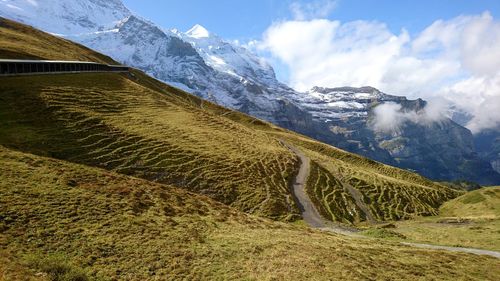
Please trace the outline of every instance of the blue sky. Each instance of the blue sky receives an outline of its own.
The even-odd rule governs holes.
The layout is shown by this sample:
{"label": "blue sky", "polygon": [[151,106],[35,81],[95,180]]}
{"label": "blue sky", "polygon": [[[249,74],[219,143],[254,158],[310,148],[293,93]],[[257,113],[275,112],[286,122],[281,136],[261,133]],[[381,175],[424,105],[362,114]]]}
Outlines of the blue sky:
{"label": "blue sky", "polygon": [[[150,0],[123,0],[129,9],[165,28],[176,28],[184,32],[196,23],[200,24],[224,38],[245,40],[259,38],[266,29],[274,22],[293,18],[289,6],[296,2],[307,3],[312,1],[278,0],[171,0],[166,1]],[[500,0],[340,0],[336,2],[336,6],[326,18],[344,22],[356,20],[376,20],[386,23],[393,32],[397,32],[404,27],[412,33],[416,33],[438,19],[449,19],[464,14],[477,14],[487,10],[497,19],[500,15]]]}
{"label": "blue sky", "polygon": [[300,91],[306,91],[315,86],[327,87],[350,86],[373,86],[386,93],[414,98],[422,98],[437,105],[430,116],[440,113],[450,104],[474,116],[467,127],[474,132],[500,127],[500,114],[491,114],[500,111],[500,0],[280,0],[124,0],[125,4],[134,12],[165,28],[176,28],[181,31],[186,31],[195,24],[200,24],[226,40],[237,40],[267,60],[274,68],[279,80]]}

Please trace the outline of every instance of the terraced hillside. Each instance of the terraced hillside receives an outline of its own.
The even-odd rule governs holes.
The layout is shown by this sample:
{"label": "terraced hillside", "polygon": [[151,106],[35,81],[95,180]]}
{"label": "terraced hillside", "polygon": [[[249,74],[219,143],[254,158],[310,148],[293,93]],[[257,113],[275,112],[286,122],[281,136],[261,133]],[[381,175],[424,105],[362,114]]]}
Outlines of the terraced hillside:
{"label": "terraced hillside", "polygon": [[322,214],[326,217],[335,221],[353,223],[365,221],[375,221],[407,219],[416,216],[424,216],[437,214],[439,206],[444,202],[459,195],[459,192],[410,172],[382,164],[341,150],[296,134],[292,134],[288,133],[273,133],[278,137],[286,139],[304,151],[313,162],[311,175],[308,182],[308,193],[317,204]]}
{"label": "terraced hillside", "polygon": [[[355,223],[364,221],[408,218],[414,215],[426,215],[435,214],[439,205],[459,194],[450,189],[434,183],[415,174],[377,163],[287,131],[243,114],[220,107],[168,86],[137,71],[127,74],[92,74],[16,77],[0,77],[0,144],[19,150],[93,166],[166,184],[170,184],[203,194],[244,211],[276,219],[291,220],[298,218],[299,211],[288,187],[298,169],[298,158],[282,144],[281,140],[292,143],[306,152],[313,162],[313,172],[308,182],[308,191],[325,217],[340,222]],[[77,60],[107,60],[83,47],[7,20],[0,20],[0,27],[6,32],[0,32],[0,54],[11,56]]]}
{"label": "terraced hillside", "polygon": [[171,184],[204,194],[245,211],[275,218],[283,218],[296,212],[296,207],[287,188],[296,168],[296,158],[276,140],[261,132],[246,127],[231,120],[194,106],[174,94],[163,95],[138,83],[144,77],[139,73],[135,73],[136,77],[128,77],[116,74],[92,74],[70,75],[3,78],[0,87],[2,103],[0,111],[2,115],[1,127],[3,133],[0,137],[1,143],[18,149],[89,165],[139,177],[153,181]]}
{"label": "terraced hillside", "polygon": [[317,207],[322,216],[331,220],[346,223],[360,222],[366,220],[366,214],[360,209],[352,195],[344,188],[342,182],[335,177],[332,173],[315,162],[312,162],[310,176],[309,174],[307,185],[307,193]]}
{"label": "terraced hillside", "polygon": [[338,236],[248,215],[203,196],[187,192],[181,189],[82,165],[19,152],[0,146],[0,280],[266,280],[329,280],[333,279],[356,280],[375,279],[379,280],[422,279],[459,280],[494,280],[500,273],[497,259],[491,257],[417,249],[394,243]]}

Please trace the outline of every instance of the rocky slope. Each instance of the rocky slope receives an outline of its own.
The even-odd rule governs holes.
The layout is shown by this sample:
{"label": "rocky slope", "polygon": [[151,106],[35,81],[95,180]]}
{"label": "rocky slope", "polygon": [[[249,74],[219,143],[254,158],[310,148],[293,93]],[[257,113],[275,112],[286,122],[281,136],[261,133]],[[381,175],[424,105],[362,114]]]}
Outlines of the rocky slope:
{"label": "rocky slope", "polygon": [[[354,88],[350,87],[334,88],[325,88],[315,87],[305,95],[297,95],[288,97],[310,112],[316,120],[328,126],[330,131],[336,135],[336,146],[389,164],[416,171],[428,177],[435,179],[453,179],[470,180],[486,184],[494,184],[500,180],[500,174],[493,170],[490,163],[481,159],[476,152],[474,146],[474,140],[471,132],[448,118],[431,113],[426,102],[420,99],[410,100],[404,97],[389,95],[371,87]],[[377,106],[389,105],[383,114],[401,120],[397,122],[393,120],[378,120]]]}
{"label": "rocky slope", "polygon": [[407,105],[419,110],[426,104],[422,101],[408,101],[403,97],[396,97],[383,94],[372,88],[330,90],[317,88],[307,93],[299,93],[278,81],[271,66],[244,48],[226,41],[197,25],[185,33],[163,29],[150,22],[132,14],[121,1],[75,0],[67,1],[45,0],[29,1],[11,0],[0,2],[0,16],[17,20],[81,43],[108,55],[125,64],[136,67],[161,80],[206,99],[269,121],[278,125],[383,162],[401,167],[415,170],[424,175],[436,179],[463,179],[474,180],[484,183],[500,183],[500,174],[495,173],[487,162],[481,162],[475,153],[469,131],[449,120],[424,126],[408,122],[395,134],[382,134],[372,130],[370,123],[370,112],[375,103],[391,102],[401,104],[408,111]]}
{"label": "rocky slope", "polygon": [[479,133],[474,136],[474,141],[476,149],[481,157],[489,161],[493,169],[499,173],[500,173],[500,130],[488,130],[483,132]]}

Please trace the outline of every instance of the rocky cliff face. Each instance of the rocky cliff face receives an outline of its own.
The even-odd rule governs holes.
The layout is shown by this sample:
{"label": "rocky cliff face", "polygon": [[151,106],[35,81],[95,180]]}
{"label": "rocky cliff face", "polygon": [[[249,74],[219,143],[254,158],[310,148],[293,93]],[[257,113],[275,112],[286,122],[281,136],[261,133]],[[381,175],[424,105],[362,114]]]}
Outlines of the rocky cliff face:
{"label": "rocky cliff face", "polygon": [[[315,87],[305,95],[298,94],[288,97],[312,114],[315,120],[326,125],[331,132],[336,135],[335,139],[329,140],[328,138],[324,140],[346,150],[363,155],[382,162],[418,172],[430,178],[446,180],[466,180],[478,182],[484,184],[493,184],[500,182],[500,175],[490,167],[496,163],[493,156],[491,164],[479,157],[474,147],[474,140],[471,132],[448,118],[429,119],[426,110],[427,103],[421,99],[409,100],[403,97],[389,95],[370,87],[356,88],[349,87],[337,88],[325,88]],[[377,128],[376,107],[386,104],[394,105],[392,115],[403,120],[387,130]]]}
{"label": "rocky cliff face", "polygon": [[103,1],[97,0],[36,0],[31,1],[17,0],[0,1],[0,16],[10,18],[81,43],[100,52],[104,53],[125,64],[138,68],[159,79],[206,99],[260,118],[350,151],[361,154],[382,162],[413,170],[434,179],[464,179],[487,183],[500,183],[500,175],[492,170],[490,163],[481,161],[475,152],[469,131],[448,119],[434,123],[420,124],[407,120],[398,125],[397,129],[389,132],[373,130],[373,110],[378,105],[386,103],[397,104],[401,112],[420,112],[426,104],[423,100],[410,101],[403,97],[387,95],[371,87],[357,88],[315,88],[306,93],[299,93],[278,81],[271,66],[244,48],[226,41],[197,24],[186,33],[163,29],[148,21],[132,14],[120,0]]}
{"label": "rocky cliff face", "polygon": [[488,161],[496,172],[500,173],[500,128],[496,130],[489,130],[479,133],[474,136],[474,141],[476,149],[480,157]]}

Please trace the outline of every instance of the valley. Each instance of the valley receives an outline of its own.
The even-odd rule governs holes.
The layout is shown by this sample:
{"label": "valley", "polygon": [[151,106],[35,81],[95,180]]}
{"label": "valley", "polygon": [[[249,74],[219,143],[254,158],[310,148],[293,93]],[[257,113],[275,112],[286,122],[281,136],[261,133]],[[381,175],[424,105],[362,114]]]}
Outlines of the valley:
{"label": "valley", "polygon": [[[496,242],[488,245],[484,236],[464,243],[461,230],[450,231],[447,238],[432,230],[419,230],[428,226],[420,221],[433,220],[440,216],[461,217],[476,216],[484,234],[498,232],[497,224],[480,224],[486,218],[478,215],[496,203],[497,191],[486,189],[468,193],[431,180],[410,171],[390,166],[343,150],[238,111],[228,109],[155,79],[135,68],[125,73],[86,73],[0,77],[0,280],[165,280],[178,279],[201,280],[330,280],[334,278],[353,280],[439,279],[444,280],[493,280],[500,275],[499,259],[489,256],[414,247],[400,241],[484,248],[498,251]],[[10,20],[0,18],[0,54],[1,58],[71,60],[118,64],[112,59],[82,46]],[[306,223],[322,228],[330,224],[343,229],[359,228],[361,237],[345,235],[310,228]],[[396,228],[384,231],[392,237],[370,235],[368,230],[394,221]],[[302,213],[317,210],[313,223]],[[479,229],[463,229],[471,237]],[[297,200],[299,189],[306,200]],[[313,203],[308,207],[301,206],[303,202]]]}
{"label": "valley", "polygon": [[499,274],[497,258],[414,248],[394,243],[352,238],[248,215],[203,196],[187,192],[181,189],[114,173],[104,170],[14,151],[1,146],[0,157],[2,163],[0,187],[2,191],[0,210],[2,217],[0,237],[0,275],[5,280],[45,280],[58,270],[70,280],[157,279],[234,279],[259,280],[312,278],[318,280],[328,280],[332,276],[345,279],[358,280],[370,278],[392,280],[400,279],[431,278],[439,275],[446,279],[492,280]]}
{"label": "valley", "polygon": [[[10,4],[0,2],[0,16],[18,21],[84,45],[110,57],[118,62],[136,68],[153,77],[204,99],[249,115],[342,149],[390,165],[413,171],[433,180],[440,181],[462,180],[487,185],[500,184],[500,175],[495,169],[496,154],[477,150],[473,142],[478,142],[470,131],[445,115],[430,123],[407,120],[398,125],[395,132],[378,131],[374,128],[375,110],[379,105],[390,104],[401,107],[399,114],[423,117],[427,109],[427,101],[389,94],[372,87],[351,87],[329,88],[336,85],[317,85],[308,91],[296,91],[278,79],[272,66],[243,45],[223,38],[199,25],[195,25],[185,33],[176,29],[168,30],[130,11],[121,0],[104,1],[84,0],[57,1],[37,0],[43,5],[51,5],[52,9],[40,9],[20,0],[10,0]],[[31,57],[51,57],[50,51],[55,45],[45,46],[32,53]],[[5,58],[16,57],[21,58],[25,50],[15,50]],[[69,50],[62,57],[76,56]],[[11,49],[12,40],[6,40],[6,47]]]}

